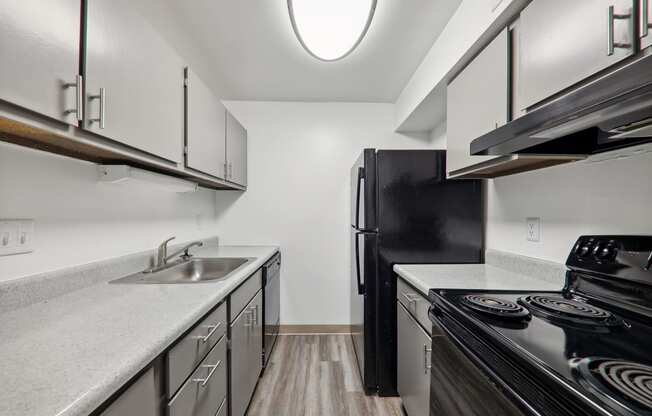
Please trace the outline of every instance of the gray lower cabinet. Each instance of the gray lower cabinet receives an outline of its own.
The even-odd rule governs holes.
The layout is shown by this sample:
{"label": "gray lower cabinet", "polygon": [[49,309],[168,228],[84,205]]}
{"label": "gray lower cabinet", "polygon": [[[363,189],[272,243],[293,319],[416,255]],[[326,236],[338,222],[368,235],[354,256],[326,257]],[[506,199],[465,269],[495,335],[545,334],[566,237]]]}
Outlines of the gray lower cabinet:
{"label": "gray lower cabinet", "polygon": [[231,374],[230,392],[231,416],[243,416],[246,412],[262,369],[261,357],[262,353],[263,324],[262,317],[262,290],[260,290],[252,300],[246,305],[242,311],[231,324],[231,354],[230,358]]}
{"label": "gray lower cabinet", "polygon": [[227,180],[242,186],[247,186],[247,131],[242,125],[231,113],[227,112],[226,121],[226,146]]}
{"label": "gray lower cabinet", "polygon": [[54,0],[45,2],[37,0],[0,0],[0,49],[3,62],[0,66],[0,99],[70,124],[77,125],[77,110],[82,101],[77,102],[78,93],[81,93],[81,83],[76,83],[79,72],[79,58],[81,1],[77,0]]}
{"label": "gray lower cabinet", "polygon": [[109,139],[173,162],[180,162],[183,154],[184,74],[184,63],[175,51],[145,18],[145,11],[139,9],[139,5],[129,0],[94,0],[87,3],[87,34],[85,79],[86,101],[84,128]]}
{"label": "gray lower cabinet", "polygon": [[397,360],[398,367],[397,382],[397,388],[403,404],[409,416],[428,416],[430,404],[430,388],[431,338],[419,325],[406,309],[401,302],[397,302],[397,320],[398,330],[397,349],[398,353]]}
{"label": "gray lower cabinet", "polygon": [[490,161],[494,156],[471,156],[470,151],[470,143],[475,139],[505,124],[509,119],[509,111],[510,99],[509,95],[510,71],[509,30],[505,29],[464,68],[450,83],[447,88],[447,143],[446,166],[448,176],[455,176],[456,172],[482,162]]}
{"label": "gray lower cabinet", "polygon": [[160,366],[154,365],[147,370],[101,413],[101,416],[123,416],[127,415],[150,416],[160,416],[161,412],[161,387]]}
{"label": "gray lower cabinet", "polygon": [[226,179],[226,108],[207,85],[190,69],[190,68],[186,68],[186,166],[191,168],[222,179]]}
{"label": "gray lower cabinet", "polygon": [[[520,16],[520,81],[518,87],[522,109],[530,107],[555,94],[620,61],[634,53],[635,14],[633,8],[638,0],[535,0],[523,10]],[[613,5],[613,18],[609,11]]]}
{"label": "gray lower cabinet", "polygon": [[222,405],[227,395],[227,340],[224,336],[216,345],[185,382],[168,404],[168,416],[214,416]]}

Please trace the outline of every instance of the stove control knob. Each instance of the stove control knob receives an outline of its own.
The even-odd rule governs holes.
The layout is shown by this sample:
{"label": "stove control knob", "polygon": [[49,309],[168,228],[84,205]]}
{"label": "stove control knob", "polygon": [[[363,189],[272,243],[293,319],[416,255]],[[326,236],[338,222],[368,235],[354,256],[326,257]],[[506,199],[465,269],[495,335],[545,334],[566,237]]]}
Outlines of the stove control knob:
{"label": "stove control knob", "polygon": [[616,248],[614,244],[608,243],[598,243],[594,249],[593,254],[596,259],[601,261],[610,260],[614,258],[616,254]]}
{"label": "stove control knob", "polygon": [[576,252],[577,253],[579,257],[586,257],[591,251],[591,246],[587,244],[588,245],[584,245],[580,246]]}

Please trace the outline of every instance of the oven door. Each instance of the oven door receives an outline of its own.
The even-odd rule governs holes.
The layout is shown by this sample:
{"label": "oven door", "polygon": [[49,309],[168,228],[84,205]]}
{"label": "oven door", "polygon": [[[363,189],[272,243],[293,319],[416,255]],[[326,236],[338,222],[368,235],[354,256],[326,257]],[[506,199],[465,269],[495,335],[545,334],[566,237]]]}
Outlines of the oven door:
{"label": "oven door", "polygon": [[513,416],[539,415],[531,412],[526,413],[514,404],[497,385],[481,369],[479,365],[484,366],[480,361],[471,360],[472,353],[459,343],[452,332],[445,326],[445,322],[431,313],[430,318],[433,323],[431,355],[430,406],[430,416],[448,415],[469,416],[483,416],[490,415]]}

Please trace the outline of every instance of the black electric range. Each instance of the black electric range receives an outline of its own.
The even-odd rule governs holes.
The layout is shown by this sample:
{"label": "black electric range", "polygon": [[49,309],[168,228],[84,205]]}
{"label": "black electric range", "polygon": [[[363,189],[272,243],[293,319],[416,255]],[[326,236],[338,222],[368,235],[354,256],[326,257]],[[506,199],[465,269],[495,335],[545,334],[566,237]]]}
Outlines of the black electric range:
{"label": "black electric range", "polygon": [[[431,404],[431,415],[443,409],[455,409],[458,414],[594,415],[652,415],[652,270],[652,236],[582,236],[577,242],[567,260],[568,271],[564,288],[559,292],[495,291],[457,290],[430,290],[430,299],[433,304],[430,313],[434,334],[438,331],[484,374],[489,383],[484,390],[484,398],[479,394],[473,399],[473,393],[451,394],[442,385],[447,364],[437,354],[437,340],[433,337]],[[484,411],[465,400],[486,400],[490,403],[496,397],[490,391],[499,392],[519,410],[512,411]],[[490,409],[492,404],[486,404],[484,409]],[[461,362],[456,368],[464,368]]]}

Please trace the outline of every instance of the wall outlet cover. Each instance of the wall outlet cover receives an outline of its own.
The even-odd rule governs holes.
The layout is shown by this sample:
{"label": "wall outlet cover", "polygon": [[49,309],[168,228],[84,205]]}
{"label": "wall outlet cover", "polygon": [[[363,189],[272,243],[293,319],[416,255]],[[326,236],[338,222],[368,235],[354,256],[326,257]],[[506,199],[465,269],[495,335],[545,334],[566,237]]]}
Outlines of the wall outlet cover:
{"label": "wall outlet cover", "polygon": [[526,237],[528,241],[535,242],[540,242],[540,230],[541,232],[540,217],[530,217],[526,219]]}
{"label": "wall outlet cover", "polygon": [[32,243],[34,235],[35,222],[31,219],[0,219],[0,256],[3,256],[29,253],[33,251]]}

